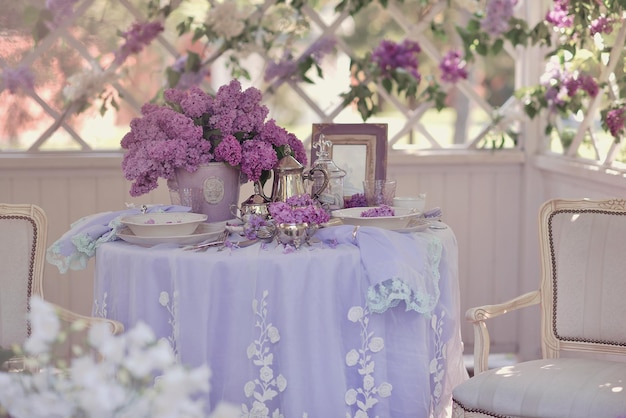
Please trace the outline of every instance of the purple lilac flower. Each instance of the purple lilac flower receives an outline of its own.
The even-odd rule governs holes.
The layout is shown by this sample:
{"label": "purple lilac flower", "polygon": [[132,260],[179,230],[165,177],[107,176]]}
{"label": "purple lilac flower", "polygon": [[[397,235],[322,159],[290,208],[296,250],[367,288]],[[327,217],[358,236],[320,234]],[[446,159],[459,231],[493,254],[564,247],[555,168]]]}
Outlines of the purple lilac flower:
{"label": "purple lilac flower", "polygon": [[20,66],[14,69],[12,68],[5,68],[2,74],[2,82],[0,85],[0,91],[6,89],[12,94],[16,94],[19,89],[26,90],[33,90],[34,86],[34,76],[30,68],[24,66]]}
{"label": "purple lilac flower", "polygon": [[452,83],[456,83],[460,79],[467,79],[468,74],[465,68],[466,62],[462,60],[459,51],[450,51],[443,57],[439,65],[439,68],[441,72],[441,79],[446,82]]}
{"label": "purple lilac flower", "polygon": [[232,135],[226,135],[223,139],[217,146],[214,152],[216,161],[221,161],[226,162],[232,166],[236,167],[241,163],[242,155],[242,147],[238,140]]}
{"label": "purple lilac flower", "polygon": [[280,79],[294,79],[301,80],[298,73],[299,67],[299,63],[308,58],[311,57],[316,64],[320,65],[323,57],[332,51],[336,43],[336,39],[333,37],[326,36],[317,40],[302,54],[300,59],[294,60],[290,51],[286,51],[282,59],[277,62],[271,61],[265,70],[264,79],[267,83],[275,78]]}
{"label": "purple lilac flower", "polygon": [[158,186],[158,178],[173,178],[175,168],[184,167],[190,171],[194,171],[198,165],[209,161],[211,157],[210,150],[211,144],[202,137],[202,127],[194,124],[193,120],[167,107],[161,107],[156,109],[152,106],[147,106],[148,112],[139,118],[134,118],[130,123],[131,130],[123,138],[121,142],[122,148],[127,149],[122,162],[122,167],[126,180],[134,180],[130,192],[131,196],[138,196],[146,193]]}
{"label": "purple lilac flower", "polygon": [[349,197],[345,198],[344,199],[344,208],[361,207],[366,207],[367,205],[366,199],[364,194],[362,193],[356,193]]}
{"label": "purple lilac flower", "polygon": [[264,74],[264,79],[267,83],[275,78],[280,79],[289,79],[297,72],[298,68],[298,64],[296,61],[288,59],[284,59],[278,62],[269,62]]}
{"label": "purple lilac flower", "polygon": [[583,75],[581,78],[581,86],[582,88],[589,96],[594,97],[598,94],[599,90],[599,87],[596,81],[592,76],[588,75]]}
{"label": "purple lilac flower", "polygon": [[397,69],[403,69],[411,73],[418,82],[422,79],[418,71],[418,65],[417,54],[422,51],[418,43],[410,40],[405,40],[401,43],[395,43],[384,39],[373,52],[371,58],[372,62],[376,63],[380,70],[383,77],[390,78],[391,72]]}
{"label": "purple lilac flower", "polygon": [[611,134],[615,139],[619,139],[624,130],[626,120],[625,107],[620,107],[620,108],[609,110],[606,115],[606,124],[608,127]]}
{"label": "purple lilac flower", "polygon": [[273,202],[268,205],[268,209],[275,222],[280,223],[307,223],[311,225],[316,225],[327,222],[330,218],[330,214],[320,206],[306,194],[298,196],[292,196],[288,198],[286,202]]}
{"label": "purple lilac flower", "polygon": [[249,215],[249,218],[244,226],[244,234],[247,239],[253,239],[257,238],[257,232],[261,226],[267,226],[267,223],[264,217],[262,216],[251,214],[253,215]]}
{"label": "purple lilac flower", "polygon": [[589,26],[589,30],[591,35],[593,36],[598,33],[610,34],[612,31],[612,21],[605,16],[601,16],[591,22]]}
{"label": "purple lilac flower", "polygon": [[546,15],[545,20],[553,25],[558,28],[567,28],[573,26],[574,16],[569,13],[569,0],[554,0],[553,9],[549,10]]}
{"label": "purple lilac flower", "polygon": [[180,105],[184,114],[189,117],[194,119],[200,117],[209,111],[212,102],[212,98],[198,87],[195,86],[186,91],[186,95],[180,99]]}
{"label": "purple lilac flower", "polygon": [[323,57],[333,51],[336,44],[336,40],[334,37],[326,36],[315,41],[305,52],[302,56],[311,56],[315,62],[319,65]]}
{"label": "purple lilac flower", "polygon": [[282,223],[295,223],[295,217],[289,204],[285,202],[277,201],[278,202],[273,202],[268,205],[268,209],[270,214],[275,222],[279,224]]}
{"label": "purple lilac flower", "polygon": [[206,67],[201,67],[196,71],[187,69],[186,64],[188,59],[188,55],[184,55],[177,59],[175,63],[171,67],[172,71],[179,73],[180,77],[175,87],[180,90],[187,90],[194,86],[199,86],[202,82],[210,73],[210,69]]}
{"label": "purple lilac flower", "polygon": [[382,205],[377,207],[376,207],[363,211],[360,216],[363,217],[374,217],[391,216],[395,216],[395,214],[394,209],[387,205]]}
{"label": "purple lilac flower", "polygon": [[209,124],[214,129],[218,129],[222,135],[235,135],[238,133],[259,133],[262,129],[265,120],[270,110],[265,106],[260,104],[262,97],[260,90],[252,87],[242,91],[241,86],[238,80],[232,80],[228,85],[224,85],[219,88],[212,104],[209,110],[210,117]]}
{"label": "purple lilac flower", "polygon": [[137,23],[139,22],[133,23],[130,29],[121,35],[125,39],[125,43],[115,52],[115,62],[119,64],[124,62],[129,55],[138,53],[151,42],[165,29],[160,21],[153,21],[155,22]]}
{"label": "purple lilac flower", "polygon": [[486,14],[481,23],[482,29],[493,36],[497,36],[508,30],[509,21],[514,13],[514,6],[517,4],[518,0],[490,0],[487,5],[486,10]]}
{"label": "purple lilac flower", "polygon": [[244,142],[242,146],[241,169],[242,173],[247,176],[247,179],[254,182],[259,180],[263,171],[270,170],[275,166],[278,160],[276,153],[270,144],[259,140],[253,139]]}
{"label": "purple lilac flower", "polygon": [[79,0],[46,0],[46,8],[51,12],[55,25],[59,25],[66,19],[73,15],[73,5]]}

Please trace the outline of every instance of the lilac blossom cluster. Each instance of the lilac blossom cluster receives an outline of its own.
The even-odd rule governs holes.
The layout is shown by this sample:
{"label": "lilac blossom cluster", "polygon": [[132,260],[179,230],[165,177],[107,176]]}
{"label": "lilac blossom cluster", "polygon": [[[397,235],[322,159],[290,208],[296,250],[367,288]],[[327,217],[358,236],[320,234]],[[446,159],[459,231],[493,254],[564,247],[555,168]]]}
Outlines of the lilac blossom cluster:
{"label": "lilac blossom cluster", "polygon": [[370,59],[379,67],[383,78],[389,78],[394,70],[399,69],[403,69],[409,72],[418,82],[422,79],[418,71],[418,63],[417,54],[421,52],[421,48],[417,42],[406,39],[400,43],[396,43],[388,40],[382,40],[380,44],[375,48]]}
{"label": "lilac blossom cluster", "polygon": [[467,79],[468,73],[465,67],[467,63],[462,58],[458,51],[453,50],[444,55],[439,65],[439,68],[441,72],[441,79],[446,82],[455,83],[460,79]]}
{"label": "lilac blossom cluster", "polygon": [[125,178],[133,181],[130,191],[131,196],[138,196],[144,194],[157,187],[159,178],[173,178],[176,167],[193,168],[210,161],[211,157],[210,150],[212,145],[203,138],[202,127],[195,124],[193,120],[169,108],[146,103],[142,108],[142,117],[133,119],[130,124],[131,130],[121,139],[121,147],[127,150],[122,161],[122,167]]}
{"label": "lilac blossom cluster", "polygon": [[306,223],[310,225],[318,225],[326,222],[330,219],[330,215],[307,194],[297,196],[288,197],[285,202],[275,202],[269,203],[268,208],[272,218],[276,224],[287,223]]}
{"label": "lilac blossom cluster", "polygon": [[546,71],[541,77],[540,82],[545,88],[545,98],[552,109],[561,108],[569,103],[577,94],[581,90],[591,97],[595,97],[599,91],[599,87],[595,79],[590,75],[578,72],[571,72],[561,68],[557,63],[552,62],[547,65]]}
{"label": "lilac blossom cluster", "polygon": [[612,136],[617,140],[619,140],[624,132],[626,119],[626,107],[620,107],[614,109],[608,110],[606,114],[605,122]]}
{"label": "lilac blossom cluster", "polygon": [[46,7],[51,13],[54,25],[59,25],[66,19],[73,15],[73,6],[79,0],[46,0]]}
{"label": "lilac blossom cluster", "polygon": [[275,79],[293,79],[297,81],[301,81],[304,74],[297,74],[300,67],[303,62],[310,57],[316,65],[320,66],[323,57],[334,49],[336,41],[333,37],[322,37],[312,44],[301,56],[298,60],[293,60],[291,53],[285,53],[285,57],[278,62],[269,61],[263,78],[267,82]]}
{"label": "lilac blossom cluster", "polygon": [[391,206],[385,205],[379,205],[381,206],[371,208],[361,212],[361,217],[378,217],[395,216],[395,212]]}
{"label": "lilac blossom cluster", "polygon": [[589,30],[591,35],[593,36],[597,34],[609,34],[613,31],[612,25],[612,21],[605,16],[601,16],[592,21],[589,26]]}
{"label": "lilac blossom cluster", "polygon": [[574,21],[574,16],[570,14],[569,9],[569,0],[554,0],[553,8],[547,12],[545,20],[557,28],[568,28],[572,26]]}
{"label": "lilac blossom cluster", "polygon": [[344,198],[344,208],[361,207],[366,207],[367,205],[366,199],[364,193],[356,193],[349,197]]}
{"label": "lilac blossom cluster", "polygon": [[158,177],[172,179],[176,168],[183,168],[190,172],[196,171],[199,165],[214,161],[223,162],[240,169],[245,181],[258,181],[276,165],[279,156],[291,154],[304,166],[307,162],[306,152],[302,143],[296,136],[276,124],[275,120],[264,121],[270,111],[261,103],[262,95],[258,89],[252,87],[242,91],[239,81],[233,80],[228,84],[220,87],[214,97],[195,86],[185,91],[178,89],[167,89],[164,94],[167,105],[144,104],[141,117],[131,121],[131,130],[121,141],[122,148],[127,149],[122,166],[126,179],[135,181],[131,187],[131,196],[138,196],[156,188]]}
{"label": "lilac blossom cluster", "polygon": [[263,216],[252,214],[248,216],[244,225],[244,234],[247,239],[257,239],[257,231],[262,227],[268,226],[268,221]]}
{"label": "lilac blossom cluster", "polygon": [[29,67],[21,66],[14,69],[6,67],[3,71],[0,86],[0,91],[6,89],[12,94],[16,93],[20,90],[32,90],[34,86],[34,76]]}
{"label": "lilac blossom cluster", "polygon": [[125,43],[115,52],[115,62],[119,64],[123,63],[129,55],[138,53],[147,45],[151,43],[164,29],[163,24],[159,21],[141,23],[136,21],[127,32],[123,32],[121,36],[125,39]]}
{"label": "lilac blossom cluster", "polygon": [[519,0],[490,0],[487,5],[486,10],[486,14],[484,18],[481,22],[481,28],[491,35],[494,36],[498,36],[507,30],[509,25],[509,21],[514,13],[514,8],[518,1]]}

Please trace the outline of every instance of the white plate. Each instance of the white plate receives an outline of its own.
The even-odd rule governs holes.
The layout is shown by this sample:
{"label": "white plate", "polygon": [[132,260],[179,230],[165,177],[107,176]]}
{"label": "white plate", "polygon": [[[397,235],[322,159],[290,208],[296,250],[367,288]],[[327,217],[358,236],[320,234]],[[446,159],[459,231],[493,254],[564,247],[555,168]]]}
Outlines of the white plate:
{"label": "white plate", "polygon": [[371,226],[394,230],[407,228],[411,221],[422,216],[421,212],[411,208],[392,207],[395,214],[394,216],[370,217],[362,217],[361,213],[373,207],[356,207],[354,208],[340,209],[332,212],[332,217],[341,219],[344,224],[364,226]]}
{"label": "white plate", "polygon": [[417,218],[410,220],[406,227],[402,228],[392,229],[394,231],[403,233],[418,232],[423,231],[429,228],[433,221],[426,218]]}
{"label": "white plate", "polygon": [[125,227],[117,234],[118,237],[127,242],[138,245],[147,246],[151,246],[164,243],[173,243],[181,245],[187,245],[196,244],[205,241],[209,242],[216,239],[225,230],[225,222],[218,222],[214,223],[201,223],[192,234],[179,236],[136,236],[129,228]]}
{"label": "white plate", "polygon": [[188,236],[194,233],[199,224],[203,222],[207,219],[207,215],[187,212],[162,212],[158,213],[149,213],[125,216],[119,221],[129,228],[135,236],[150,237],[173,237]]}

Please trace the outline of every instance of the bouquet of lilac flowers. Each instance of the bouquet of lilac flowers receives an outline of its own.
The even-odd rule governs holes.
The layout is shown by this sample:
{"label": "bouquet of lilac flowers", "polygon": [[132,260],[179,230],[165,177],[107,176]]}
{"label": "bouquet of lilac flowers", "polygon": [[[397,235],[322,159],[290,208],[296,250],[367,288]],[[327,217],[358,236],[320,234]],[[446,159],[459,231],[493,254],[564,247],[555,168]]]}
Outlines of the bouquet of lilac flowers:
{"label": "bouquet of lilac flowers", "polygon": [[290,154],[303,165],[307,164],[306,152],[302,143],[296,136],[276,124],[275,119],[265,120],[270,110],[261,104],[262,94],[258,89],[252,87],[243,91],[238,80],[232,80],[229,84],[220,87],[214,97],[195,86],[188,90],[168,89],[164,94],[166,105],[146,104],[142,107],[142,117],[133,119],[130,125],[131,129],[121,141],[121,147],[127,150],[122,163],[125,179],[133,181],[130,194],[137,197],[158,187],[158,178],[173,179],[176,168],[183,168],[190,172],[195,172],[200,165],[211,162],[223,162],[240,169],[243,181],[260,181],[262,186],[270,176],[271,171],[280,159]]}
{"label": "bouquet of lilac flowers", "polygon": [[318,225],[329,221],[330,215],[314,200],[307,194],[289,197],[284,203],[280,201],[269,203],[268,208],[271,216],[276,224],[287,223],[306,223],[310,225]]}

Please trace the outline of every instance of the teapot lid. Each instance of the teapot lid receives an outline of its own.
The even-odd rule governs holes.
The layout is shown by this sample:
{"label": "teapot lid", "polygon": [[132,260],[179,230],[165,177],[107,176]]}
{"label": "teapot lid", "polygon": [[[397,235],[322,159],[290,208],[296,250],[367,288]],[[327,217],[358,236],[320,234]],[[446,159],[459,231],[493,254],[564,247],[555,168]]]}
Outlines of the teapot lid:
{"label": "teapot lid", "polygon": [[274,169],[280,172],[285,171],[303,171],[304,167],[302,164],[297,161],[292,155],[287,155],[280,160],[279,160],[277,164]]}
{"label": "teapot lid", "polygon": [[242,206],[256,205],[260,205],[265,204],[269,202],[269,200],[265,198],[265,197],[259,194],[253,194],[247,199],[242,203]]}
{"label": "teapot lid", "polygon": [[242,206],[258,205],[262,205],[270,202],[270,199],[269,199],[261,193],[262,188],[259,182],[254,182],[254,194],[252,195],[242,203]]}

